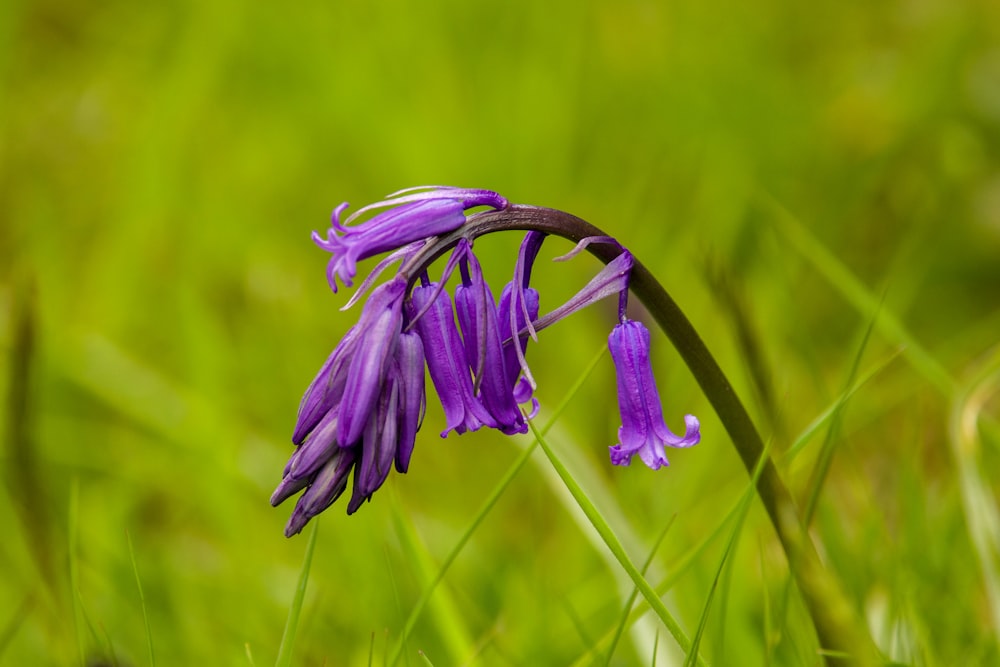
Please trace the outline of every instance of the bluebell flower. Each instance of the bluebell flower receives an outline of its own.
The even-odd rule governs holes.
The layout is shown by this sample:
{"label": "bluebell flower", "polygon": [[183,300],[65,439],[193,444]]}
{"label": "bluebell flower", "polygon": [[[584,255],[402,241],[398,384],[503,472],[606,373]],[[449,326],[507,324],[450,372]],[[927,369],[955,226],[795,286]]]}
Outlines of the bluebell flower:
{"label": "bluebell flower", "polygon": [[[464,211],[480,206],[489,206],[495,209],[505,208],[507,200],[492,191],[443,187],[427,189],[416,188],[395,193],[383,201],[362,208],[342,223],[339,218],[349,205],[345,201],[334,210],[326,239],[314,231],[313,239],[316,244],[333,255],[328,265],[327,275],[330,286],[336,293],[338,276],[347,287],[353,285],[357,261],[408,245],[413,242],[453,231],[465,222]],[[378,208],[392,208],[359,225],[350,224],[360,216]]]}
{"label": "bluebell flower", "polygon": [[414,315],[424,312],[416,321],[416,331],[422,340],[429,373],[445,412],[446,428],[441,434],[443,438],[452,429],[458,434],[477,430],[484,425],[494,427],[496,422],[473,393],[472,380],[464,346],[456,325],[450,298],[446,289],[434,283],[413,288],[411,304]]}
{"label": "bluebell flower", "polygon": [[[700,440],[698,420],[688,415],[686,435],[677,437],[665,426],[649,359],[649,334],[642,325],[624,318],[630,274],[635,260],[610,236],[588,236],[560,260],[570,258],[592,243],[607,244],[617,252],[587,285],[565,303],[541,317],[539,291],[530,285],[531,270],[547,233],[534,230],[527,232],[516,258],[512,280],[503,287],[498,303],[471,248],[479,231],[467,213],[478,206],[504,211],[510,204],[492,191],[454,188],[419,188],[398,192],[340,221],[347,204],[337,207],[325,239],[314,233],[314,240],[332,255],[326,271],[330,286],[336,293],[338,280],[352,286],[358,261],[384,253],[391,253],[379,262],[344,308],[352,307],[390,264],[401,263],[396,275],[370,293],[356,325],[348,330],[303,395],[291,440],[296,446],[270,502],[276,505],[302,491],[284,532],[290,537],[344,494],[350,477],[354,483],[346,511],[353,514],[385,483],[391,468],[407,473],[426,406],[425,366],[441,402],[447,426],[440,436],[491,427],[507,434],[525,433],[538,408],[534,379],[526,361],[527,344],[546,327],[601,299],[618,295],[620,323],[608,339],[616,369],[622,422],[618,444],[610,449],[613,464],[626,465],[636,453],[653,470],[667,464],[663,448],[691,446]],[[426,273],[433,260],[451,248],[452,253],[437,281]],[[446,284],[457,268],[460,278],[453,304]],[[521,406],[531,402],[527,417]],[[361,223],[359,216],[375,214]]]}
{"label": "bluebell flower", "polygon": [[403,473],[407,472],[415,444],[417,434],[422,423],[426,406],[425,381],[425,358],[421,338],[414,332],[402,332],[396,350],[396,363],[399,375],[399,440],[395,457],[395,466],[398,472]]}
{"label": "bluebell flower", "polygon": [[699,420],[691,414],[685,417],[686,431],[684,436],[674,435],[665,423],[649,356],[650,335],[646,327],[639,322],[626,319],[615,327],[609,337],[609,348],[615,364],[622,426],[619,430],[619,443],[610,448],[611,462],[616,465],[628,465],[633,455],[638,454],[644,463],[653,470],[669,464],[665,454],[665,446],[680,448],[693,446],[700,441]]}
{"label": "bluebell flower", "polygon": [[460,263],[462,271],[462,282],[455,290],[455,305],[464,340],[467,363],[473,370],[475,380],[474,391],[492,418],[496,428],[505,434],[526,433],[528,428],[514,395],[514,382],[508,380],[503,348],[503,339],[498,323],[497,305],[480,267],[467,242],[461,242],[456,251],[464,254]]}

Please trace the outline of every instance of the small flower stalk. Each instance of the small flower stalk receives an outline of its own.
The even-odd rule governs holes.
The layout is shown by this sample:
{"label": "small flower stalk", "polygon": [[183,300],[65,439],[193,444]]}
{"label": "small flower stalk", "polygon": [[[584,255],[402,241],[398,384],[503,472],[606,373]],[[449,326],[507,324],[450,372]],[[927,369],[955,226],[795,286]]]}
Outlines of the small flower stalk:
{"label": "small flower stalk", "polygon": [[[619,296],[619,323],[610,333],[609,346],[615,366],[622,425],[610,455],[613,465],[628,465],[636,454],[652,470],[668,465],[664,447],[688,447],[700,442],[699,420],[688,414],[684,436],[674,435],[665,424],[649,357],[650,335],[643,325],[624,316],[633,257],[610,236],[583,237],[564,260],[593,243],[611,244],[621,251],[584,288],[564,304],[540,318],[540,292],[530,285],[531,270],[546,234],[529,228],[514,264],[513,277],[495,298],[472,248],[475,237],[498,229],[479,228],[471,209],[486,207],[489,212],[504,212],[510,205],[500,194],[486,190],[434,187],[400,191],[341,220],[348,204],[336,207],[326,237],[313,233],[314,242],[332,255],[326,272],[331,289],[353,285],[359,261],[388,252],[347,305],[352,305],[390,264],[401,263],[395,275],[371,291],[358,320],[332,352],[302,398],[292,438],[296,448],[271,499],[273,506],[302,491],[284,532],[291,537],[344,494],[353,479],[347,512],[352,515],[384,484],[392,467],[402,474],[408,471],[426,406],[425,369],[441,401],[447,425],[440,437],[489,427],[510,435],[527,433],[527,421],[537,413],[536,384],[526,360],[529,339],[537,339],[538,331],[607,296]],[[449,249],[452,253],[437,281],[427,273],[434,260]],[[452,293],[446,285],[457,270],[458,281]]]}

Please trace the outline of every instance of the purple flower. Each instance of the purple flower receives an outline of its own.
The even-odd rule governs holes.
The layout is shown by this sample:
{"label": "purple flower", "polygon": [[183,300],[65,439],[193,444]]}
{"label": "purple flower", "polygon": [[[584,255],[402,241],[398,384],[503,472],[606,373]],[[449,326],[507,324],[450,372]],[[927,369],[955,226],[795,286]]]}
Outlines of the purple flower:
{"label": "purple flower", "polygon": [[[447,425],[442,437],[452,430],[459,434],[477,430],[484,425],[493,427],[497,424],[492,417],[475,397],[465,351],[456,326],[450,299],[446,290],[433,283],[414,288],[411,297],[412,317],[416,319],[416,329],[422,341],[429,372],[444,409]],[[422,312],[422,316],[415,318]]]}
{"label": "purple flower", "polygon": [[[518,358],[525,359],[529,337],[528,332],[516,336],[516,333],[526,328],[527,323],[537,319],[540,307],[539,293],[534,288],[524,288],[520,297],[523,308],[514,308],[513,283],[508,283],[503,289],[497,309],[497,320],[503,328],[503,334],[512,338],[511,342],[503,346],[505,376],[513,391],[515,401],[520,404],[532,400],[533,388],[531,382],[525,377],[518,378],[521,372],[521,363]],[[515,335],[517,342],[515,347],[514,339]]]}
{"label": "purple flower", "polygon": [[[518,404],[532,402],[531,419],[538,409],[533,378],[525,359],[528,340],[550,325],[599,300],[618,295],[620,322],[608,339],[617,372],[622,422],[618,444],[610,448],[612,463],[624,466],[636,452],[653,469],[667,464],[664,446],[689,447],[700,440],[698,420],[688,415],[686,436],[676,436],[665,427],[649,360],[649,334],[641,324],[623,318],[634,258],[612,238],[604,236],[585,237],[564,259],[571,258],[592,242],[609,245],[622,251],[568,302],[539,318],[539,292],[529,285],[533,266],[546,234],[532,230],[525,236],[515,263],[513,279],[502,290],[498,304],[471,249],[478,225],[465,227],[467,210],[478,206],[507,209],[508,201],[492,191],[437,187],[401,191],[380,202],[367,206],[340,222],[346,203],[334,210],[332,226],[324,240],[314,233],[314,241],[332,254],[326,275],[335,293],[338,280],[352,286],[358,261],[386,252],[344,308],[358,301],[388,266],[401,261],[396,276],[370,291],[358,321],[340,341],[302,397],[292,438],[296,447],[270,500],[275,505],[302,491],[284,532],[290,537],[344,494],[350,477],[354,483],[346,511],[352,515],[386,482],[391,468],[407,473],[426,406],[425,365],[443,406],[447,426],[440,436],[492,427],[506,434],[527,433],[527,422]],[[450,247],[454,248],[438,282],[430,281],[428,265]],[[457,267],[461,275],[453,307],[446,284]],[[352,225],[360,216],[385,208],[366,221]]]}
{"label": "purple flower", "polygon": [[[513,389],[515,399],[518,404],[531,400],[534,389],[534,381],[530,374],[525,357],[529,333],[535,335],[530,325],[538,316],[540,304],[538,291],[529,287],[531,270],[546,234],[535,231],[527,233],[520,247],[515,267],[513,280],[503,287],[498,308],[498,320],[502,329],[504,339],[510,338],[511,342],[504,345],[504,360],[506,376]],[[532,411],[533,416],[537,410],[537,403]],[[517,380],[523,369],[524,377]],[[526,329],[524,333],[518,334],[522,329]]]}
{"label": "purple flower", "polygon": [[383,483],[400,446],[408,446],[407,459],[413,447],[397,437],[399,432],[414,433],[422,415],[423,397],[423,359],[413,353],[414,336],[401,333],[406,279],[398,277],[374,289],[357,323],[338,345],[303,396],[293,439],[299,446],[285,467],[282,480],[270,500],[275,506],[304,488],[286,528],[286,535],[296,534],[313,517],[334,502],[344,492],[350,472],[356,464],[354,493],[348,510],[352,512]]}
{"label": "purple flower", "polygon": [[[507,206],[507,200],[493,191],[442,187],[424,190],[417,188],[395,193],[384,201],[362,208],[341,224],[340,217],[349,204],[343,203],[334,210],[330,227],[325,239],[315,231],[312,238],[318,246],[332,253],[327,270],[328,281],[333,291],[337,291],[336,277],[350,287],[357,272],[356,264],[360,260],[407,245],[413,242],[450,232],[461,226],[466,220],[464,213],[467,209],[486,205],[499,210]],[[357,217],[374,209],[393,206],[397,207],[381,213],[361,224],[349,226]]]}
{"label": "purple flower", "polygon": [[337,440],[341,446],[349,446],[361,437],[369,416],[378,398],[389,362],[394,352],[402,328],[402,305],[406,287],[406,281],[398,277],[373,291],[365,306],[358,324],[359,338],[363,337],[363,343],[355,346],[346,379]]}
{"label": "purple flower", "polygon": [[352,495],[347,510],[348,514],[352,514],[379,489],[386,479],[396,457],[399,413],[398,415],[400,378],[397,366],[389,375],[379,399],[377,408],[370,416],[365,427],[361,452],[361,460],[356,468]]}
{"label": "purple flower", "polygon": [[455,252],[465,253],[461,263],[463,280],[455,291],[455,306],[464,339],[467,362],[474,372],[480,400],[495,422],[497,428],[506,434],[527,433],[528,427],[519,409],[513,393],[514,382],[508,381],[500,329],[497,323],[497,307],[492,294],[482,274],[481,268],[467,242],[461,242]]}
{"label": "purple flower", "polygon": [[425,394],[425,379],[423,343],[415,332],[404,332],[400,336],[396,352],[396,362],[399,374],[399,440],[395,457],[395,468],[401,473],[407,472],[414,447],[417,433],[421,425],[426,405]]}
{"label": "purple flower", "polygon": [[619,431],[619,443],[609,448],[612,463],[616,465],[628,465],[633,455],[638,454],[645,464],[654,470],[668,464],[663,446],[680,447],[691,447],[700,441],[699,420],[692,415],[685,416],[686,430],[684,437],[673,434],[665,424],[649,356],[650,335],[646,327],[637,321],[625,320],[614,328],[609,338],[609,347],[615,364],[622,425]]}
{"label": "purple flower", "polygon": [[[334,453],[317,473],[308,483],[308,488],[300,498],[285,528],[286,538],[299,533],[309,520],[327,508],[340,497],[346,488],[348,477],[355,464],[356,450],[337,448]],[[276,505],[306,485],[299,482],[288,483],[287,490],[285,480],[272,497],[272,505]]]}

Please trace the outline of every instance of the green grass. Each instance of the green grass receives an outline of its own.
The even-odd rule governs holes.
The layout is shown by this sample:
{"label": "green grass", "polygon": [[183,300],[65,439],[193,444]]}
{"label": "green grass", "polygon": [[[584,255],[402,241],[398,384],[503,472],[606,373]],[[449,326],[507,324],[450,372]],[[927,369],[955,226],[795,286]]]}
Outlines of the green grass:
{"label": "green grass", "polygon": [[[324,284],[325,255],[308,240],[345,198],[357,207],[406,186],[435,182],[496,189],[515,202],[563,208],[616,235],[660,279],[687,314],[746,404],[796,502],[829,575],[886,660],[917,666],[1000,663],[1000,361],[1000,114],[997,4],[936,0],[920,3],[665,2],[307,3],[293,8],[232,2],[81,5],[44,1],[3,3],[0,13],[0,561],[0,664],[681,665],[686,657],[674,635],[698,640],[697,655],[705,664],[816,665],[820,649],[797,581],[732,443],[676,351],[654,330],[653,359],[668,424],[677,428],[687,412],[702,418],[703,441],[658,471],[610,466],[607,453],[619,427],[612,364],[602,350],[615,318],[613,303],[590,308],[542,332],[528,352],[542,408],[537,421],[562,477],[530,441],[485,431],[439,439],[444,417],[432,393],[412,463],[351,518],[339,503],[324,514],[322,531],[287,540],[281,535],[291,507],[270,508],[302,390],[358,314]],[[553,264],[570,246],[548,240],[533,275],[546,311],[588,281],[598,266],[588,258]],[[475,250],[494,289],[510,278],[519,235],[481,238]]]}

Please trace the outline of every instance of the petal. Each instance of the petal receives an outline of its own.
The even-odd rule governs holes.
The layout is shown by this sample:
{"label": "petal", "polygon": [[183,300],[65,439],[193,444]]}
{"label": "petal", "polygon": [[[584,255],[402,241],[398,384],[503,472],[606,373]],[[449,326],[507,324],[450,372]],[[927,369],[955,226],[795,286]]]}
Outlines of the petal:
{"label": "petal", "polygon": [[387,381],[379,401],[378,409],[371,414],[363,436],[361,458],[358,468],[358,472],[347,511],[349,515],[355,511],[378,490],[387,478],[396,454],[398,423],[398,373]]}
{"label": "petal", "polygon": [[493,419],[472,393],[472,383],[463,345],[456,326],[450,299],[446,290],[438,290],[435,283],[414,288],[411,297],[411,311],[425,313],[416,323],[416,330],[421,339],[429,372],[445,412],[447,427],[442,433],[443,438],[451,429],[460,434],[468,430],[475,431],[483,425],[495,426]]}
{"label": "petal", "polygon": [[377,288],[366,303],[357,327],[360,341],[350,362],[340,410],[340,428],[337,441],[344,447],[352,445],[361,437],[381,390],[388,364],[394,351],[402,326],[402,302],[406,287],[406,278],[398,278]]}
{"label": "petal", "polygon": [[483,277],[478,260],[469,252],[469,265],[471,272],[468,285],[458,285],[455,294],[455,307],[464,338],[467,361],[472,368],[476,369],[481,401],[496,423],[497,428],[506,434],[525,433],[528,428],[514,398],[512,382],[507,381],[501,335],[497,323],[497,308],[491,292]]}
{"label": "petal", "polygon": [[401,473],[406,473],[414,447],[416,436],[422,421],[426,404],[425,393],[425,362],[423,348],[420,338],[415,332],[404,332],[400,336],[396,351],[396,361],[399,366],[400,380],[399,419],[399,438],[395,461],[396,469]]}
{"label": "petal", "polygon": [[[338,290],[337,278],[350,287],[357,272],[357,262],[380,253],[395,250],[414,242],[451,232],[465,223],[465,211],[479,206],[489,206],[495,209],[506,208],[508,201],[498,194],[488,190],[441,187],[426,188],[416,188],[399,192],[387,199],[361,208],[341,224],[340,217],[347,205],[342,203],[334,212],[330,227],[325,238],[314,232],[313,239],[318,246],[332,254],[327,269],[327,278],[334,292]],[[360,216],[381,208],[390,208],[362,223],[352,225]]]}
{"label": "petal", "polygon": [[611,295],[618,295],[627,290],[630,272],[634,262],[632,255],[628,251],[624,252],[610,262],[583,288],[563,305],[534,322],[534,330],[539,331],[572,314],[583,308]]}
{"label": "petal", "polygon": [[612,463],[616,465],[628,465],[633,455],[638,453],[646,465],[655,470],[669,464],[666,457],[664,447],[690,447],[700,442],[700,424],[692,414],[685,417],[686,431],[684,436],[676,436],[667,427],[663,419],[661,405],[649,356],[650,336],[645,326],[635,321],[625,320],[614,328],[609,338],[609,347],[615,364],[619,404],[622,422],[619,432],[619,444],[609,448]]}
{"label": "petal", "polygon": [[[518,344],[516,348],[513,341],[514,333],[523,330],[528,322],[537,318],[539,310],[539,295],[536,289],[526,288],[521,291],[521,298],[524,308],[514,309],[512,302],[514,289],[512,282],[503,287],[497,311],[498,321],[503,328],[503,337],[505,341],[503,348],[505,371],[508,382],[514,384],[515,399],[518,404],[530,400],[533,392],[532,382],[525,378],[517,379],[523,368],[527,368],[525,356],[529,339],[527,331],[517,337]],[[526,319],[524,314],[525,310],[528,315]]]}
{"label": "petal", "polygon": [[330,230],[325,242],[314,236],[314,242],[334,254],[327,269],[332,290],[337,291],[336,280],[338,276],[345,285],[353,285],[357,261],[388,251],[395,250],[414,242],[453,231],[465,223],[464,208],[461,202],[447,199],[435,199],[404,204],[392,210],[384,212],[357,226]]}
{"label": "petal", "polygon": [[299,499],[286,526],[285,532],[286,538],[299,533],[309,520],[324,510],[339,498],[345,489],[350,472],[355,463],[356,454],[354,449],[341,449],[337,450],[334,457],[329,460],[317,474],[314,480],[306,491]]}
{"label": "petal", "polygon": [[358,326],[350,329],[331,354],[305,392],[300,403],[297,420],[292,439],[295,444],[300,444],[306,436],[331,409],[341,400],[346,382],[349,363],[353,356],[358,337]]}
{"label": "petal", "polygon": [[338,447],[337,438],[338,421],[336,408],[328,412],[291,458],[284,474],[293,479],[308,479],[328,460]]}

